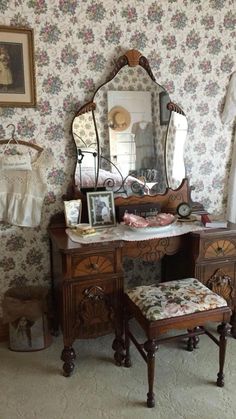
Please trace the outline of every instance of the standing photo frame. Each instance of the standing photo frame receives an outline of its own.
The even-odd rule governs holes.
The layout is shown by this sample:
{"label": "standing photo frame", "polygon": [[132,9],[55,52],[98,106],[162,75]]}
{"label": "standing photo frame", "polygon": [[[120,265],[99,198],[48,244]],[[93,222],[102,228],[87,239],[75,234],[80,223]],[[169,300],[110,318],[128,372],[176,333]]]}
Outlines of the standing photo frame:
{"label": "standing photo frame", "polygon": [[87,192],[87,198],[88,214],[90,226],[94,228],[98,228],[111,227],[116,225],[115,210],[114,200],[114,196],[112,191],[101,191],[97,192]]}
{"label": "standing photo frame", "polygon": [[34,67],[34,46],[33,29],[3,26],[0,26],[0,107],[36,107],[36,101],[35,70]]}
{"label": "standing photo frame", "polygon": [[64,212],[66,224],[67,227],[74,227],[79,224],[80,224],[81,220],[82,208],[82,201],[79,199],[74,200],[64,201]]}

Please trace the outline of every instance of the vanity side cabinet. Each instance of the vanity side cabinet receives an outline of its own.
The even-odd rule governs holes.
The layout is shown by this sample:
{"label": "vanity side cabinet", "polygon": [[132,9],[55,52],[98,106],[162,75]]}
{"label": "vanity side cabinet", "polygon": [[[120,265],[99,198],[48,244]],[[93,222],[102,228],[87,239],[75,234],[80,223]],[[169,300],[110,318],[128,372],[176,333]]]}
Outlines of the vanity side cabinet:
{"label": "vanity side cabinet", "polygon": [[236,230],[222,229],[214,229],[191,233],[190,234],[189,253],[190,269],[191,275],[195,277],[212,290],[223,297],[227,302],[233,313],[231,320],[232,328],[231,332],[234,337],[236,337],[236,261]]}
{"label": "vanity side cabinet", "polygon": [[66,236],[65,232],[56,229],[50,231],[51,249],[51,262],[53,282],[53,292],[57,318],[63,334],[64,344],[65,347],[71,347],[74,340],[78,338],[94,338],[109,333],[115,329],[117,331],[120,326],[121,298],[123,290],[123,276],[121,260],[121,242],[114,242],[83,245],[71,242]]}

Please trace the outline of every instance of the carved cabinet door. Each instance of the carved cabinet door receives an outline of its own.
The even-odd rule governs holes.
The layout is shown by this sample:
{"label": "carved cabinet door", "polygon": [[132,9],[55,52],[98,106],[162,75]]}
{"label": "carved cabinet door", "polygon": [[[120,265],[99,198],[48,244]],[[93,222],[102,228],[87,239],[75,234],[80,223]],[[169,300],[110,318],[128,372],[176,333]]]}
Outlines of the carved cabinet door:
{"label": "carved cabinet door", "polygon": [[68,282],[64,284],[64,295],[66,295],[64,308],[65,312],[65,319],[69,319],[68,323],[65,327],[64,334],[70,336],[74,339],[81,338],[92,338],[114,331],[117,305],[117,294],[119,278],[115,275],[112,276],[98,277],[92,280],[82,280],[74,282]]}
{"label": "carved cabinet door", "polygon": [[206,263],[197,264],[195,268],[195,274],[198,279],[207,286],[214,292],[223,297],[232,309],[235,305],[235,291],[236,263],[233,261],[224,261],[224,263],[220,262],[210,263],[206,264]]}

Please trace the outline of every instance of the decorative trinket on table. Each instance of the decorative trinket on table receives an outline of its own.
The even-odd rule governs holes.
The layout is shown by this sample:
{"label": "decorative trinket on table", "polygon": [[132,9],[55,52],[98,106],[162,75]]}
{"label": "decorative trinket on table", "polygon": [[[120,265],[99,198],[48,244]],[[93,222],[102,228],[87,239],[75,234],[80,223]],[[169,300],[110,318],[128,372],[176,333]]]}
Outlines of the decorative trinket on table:
{"label": "decorative trinket on table", "polygon": [[78,224],[72,228],[72,231],[77,235],[81,237],[87,237],[92,235],[97,234],[97,231],[87,223],[82,223],[84,224]]}
{"label": "decorative trinket on table", "polygon": [[82,210],[82,203],[81,199],[75,199],[77,200],[64,201],[64,209],[66,224],[67,227],[71,227],[75,226],[80,223]]}
{"label": "decorative trinket on table", "polygon": [[187,202],[181,202],[176,209],[176,211],[178,215],[181,219],[188,219],[190,216],[192,212],[192,210],[190,206]]}
{"label": "decorative trinket on table", "polygon": [[137,229],[148,228],[155,228],[159,227],[168,226],[174,223],[176,219],[176,217],[172,214],[164,213],[160,213],[155,216],[145,218],[134,214],[125,213],[123,217],[123,223],[133,228],[139,228]]}

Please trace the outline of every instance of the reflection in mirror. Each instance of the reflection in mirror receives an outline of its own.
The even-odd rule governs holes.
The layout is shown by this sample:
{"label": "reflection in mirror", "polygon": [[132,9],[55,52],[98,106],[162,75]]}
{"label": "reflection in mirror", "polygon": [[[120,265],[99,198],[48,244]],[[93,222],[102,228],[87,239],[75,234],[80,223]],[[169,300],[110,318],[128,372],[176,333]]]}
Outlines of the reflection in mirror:
{"label": "reflection in mirror", "polygon": [[98,168],[98,147],[95,128],[94,124],[93,119],[92,111],[89,112],[80,114],[74,118],[72,125],[72,133],[75,140],[76,145],[77,149],[77,162],[75,170],[75,185],[78,190],[84,187],[88,184],[94,184],[96,180]]}
{"label": "reflection in mirror", "polygon": [[[94,96],[94,100],[96,104],[95,115],[99,138],[104,139],[101,148],[101,154],[107,159],[112,161],[112,167],[101,159],[101,167],[106,170],[115,173],[117,167],[124,177],[131,176],[145,185],[145,193],[159,193],[164,192],[167,186],[165,171],[164,151],[168,125],[161,123],[160,114],[160,93],[164,92],[168,95],[166,91],[152,79],[145,69],[139,66],[132,67],[126,66],[121,68],[112,80],[105,84],[98,90]],[[130,190],[131,178],[127,178],[125,190],[126,194],[133,194],[133,190]],[[122,126],[126,120],[128,114],[130,119],[129,126]],[[104,121],[104,112],[106,112],[106,121]],[[119,112],[121,107],[124,112]]]}
{"label": "reflection in mirror", "polygon": [[166,143],[166,171],[167,177],[168,187],[175,189],[181,184],[182,179],[186,177],[184,161],[184,149],[185,143],[187,136],[188,127],[187,120],[185,115],[174,112],[172,111],[168,129],[168,133]]}
{"label": "reflection in mirror", "polygon": [[72,125],[72,132],[77,148],[83,148],[92,147],[97,149],[97,142],[96,133],[93,120],[92,113],[93,112],[88,112],[79,115],[74,118]]}
{"label": "reflection in mirror", "polygon": [[146,186],[150,189],[154,184],[159,182],[163,177],[162,168],[158,156],[158,150],[160,147],[154,133],[156,131],[155,126],[156,118],[153,118],[152,111],[152,93],[149,91],[107,91],[108,107],[108,118],[109,134],[110,158],[112,162],[120,171],[124,177],[131,175],[145,182]]}
{"label": "reflection in mirror", "polygon": [[151,161],[154,155],[154,142],[151,107],[151,96],[150,92],[117,91],[108,91],[108,117],[109,131],[110,153],[111,161],[116,164],[124,176],[125,176],[135,171],[139,172],[143,168],[151,168],[155,163]]}

